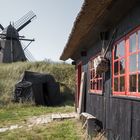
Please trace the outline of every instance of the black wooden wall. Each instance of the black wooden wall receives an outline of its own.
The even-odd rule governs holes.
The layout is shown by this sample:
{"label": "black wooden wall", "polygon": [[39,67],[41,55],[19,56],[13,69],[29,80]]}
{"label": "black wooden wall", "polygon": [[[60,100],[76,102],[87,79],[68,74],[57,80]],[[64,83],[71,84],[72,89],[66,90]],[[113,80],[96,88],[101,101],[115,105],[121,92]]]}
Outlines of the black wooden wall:
{"label": "black wooden wall", "polygon": [[[88,93],[88,87],[89,75],[87,75],[87,83],[86,104],[86,112],[92,114],[97,117],[98,120],[102,122],[103,126],[103,129],[107,132],[107,136],[109,140],[111,140],[114,138],[118,138],[118,140],[132,140],[132,138],[135,140],[140,140],[140,99],[134,98],[125,97],[115,96],[112,95],[112,81],[111,76],[112,78],[111,59],[112,61],[111,52],[111,48],[107,55],[110,60],[110,71],[104,74],[104,83],[103,94],[101,95],[96,94],[92,93]],[[128,32],[132,30],[138,26],[140,26],[140,7],[138,4],[138,6],[131,10],[122,20],[119,24],[115,24],[120,28],[118,28],[118,32],[116,38],[116,40],[127,34]],[[87,56],[86,57],[82,57],[76,61],[82,61],[83,67],[82,66],[83,71],[87,72],[88,74],[88,62],[90,58],[96,55],[97,55],[97,53],[101,51],[101,41],[98,41],[98,42],[93,45],[95,46],[90,46],[90,48],[87,52]],[[111,32],[113,29],[112,27]]]}

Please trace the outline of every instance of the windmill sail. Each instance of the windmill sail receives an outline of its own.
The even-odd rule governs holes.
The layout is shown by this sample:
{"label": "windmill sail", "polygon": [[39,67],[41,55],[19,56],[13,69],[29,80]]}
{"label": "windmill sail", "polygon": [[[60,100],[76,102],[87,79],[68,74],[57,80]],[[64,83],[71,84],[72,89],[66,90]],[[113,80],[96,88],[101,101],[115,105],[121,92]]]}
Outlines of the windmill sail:
{"label": "windmill sail", "polygon": [[33,61],[31,62],[35,61],[36,61],[36,60],[32,54],[26,47],[22,42],[22,46],[26,57],[28,61]]}
{"label": "windmill sail", "polygon": [[36,61],[36,60],[32,54],[27,48],[24,52],[25,52],[25,56],[26,56],[28,61],[32,61],[32,62]]}
{"label": "windmill sail", "polygon": [[3,30],[4,28],[0,23],[0,29]]}
{"label": "windmill sail", "polygon": [[20,31],[21,30],[33,20],[36,16],[33,11],[29,11],[28,13],[24,15],[24,16],[14,23],[14,26],[17,31]]}

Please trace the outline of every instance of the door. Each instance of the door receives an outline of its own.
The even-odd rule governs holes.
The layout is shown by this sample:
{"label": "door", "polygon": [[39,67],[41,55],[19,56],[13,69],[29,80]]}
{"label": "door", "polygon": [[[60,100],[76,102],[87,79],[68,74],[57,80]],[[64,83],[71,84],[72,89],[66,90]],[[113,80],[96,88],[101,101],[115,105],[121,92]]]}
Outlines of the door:
{"label": "door", "polygon": [[80,88],[81,80],[82,66],[82,62],[81,62],[77,65],[76,70],[76,99],[75,97],[76,101],[76,107],[78,108],[79,101],[80,93]]}

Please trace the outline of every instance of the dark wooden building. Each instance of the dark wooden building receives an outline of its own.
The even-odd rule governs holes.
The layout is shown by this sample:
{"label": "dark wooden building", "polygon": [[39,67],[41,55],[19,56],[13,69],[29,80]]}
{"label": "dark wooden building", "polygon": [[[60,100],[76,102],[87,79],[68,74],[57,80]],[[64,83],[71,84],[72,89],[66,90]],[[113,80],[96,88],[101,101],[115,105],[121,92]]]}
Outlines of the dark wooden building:
{"label": "dark wooden building", "polygon": [[[84,72],[87,74],[85,104],[84,111],[93,115],[102,123],[103,128],[106,132],[108,140],[112,140],[113,138],[117,138],[120,140],[140,140],[140,0],[85,0],[81,10],[75,22],[71,33],[68,41],[66,45],[60,58],[62,60],[66,60],[70,58],[75,61],[76,65],[76,76],[77,78],[76,83],[77,87],[76,98],[76,107],[78,107],[80,93],[81,73]],[[95,57],[106,51],[105,59],[106,57],[109,61],[109,70],[100,75],[94,77],[94,61]]]}

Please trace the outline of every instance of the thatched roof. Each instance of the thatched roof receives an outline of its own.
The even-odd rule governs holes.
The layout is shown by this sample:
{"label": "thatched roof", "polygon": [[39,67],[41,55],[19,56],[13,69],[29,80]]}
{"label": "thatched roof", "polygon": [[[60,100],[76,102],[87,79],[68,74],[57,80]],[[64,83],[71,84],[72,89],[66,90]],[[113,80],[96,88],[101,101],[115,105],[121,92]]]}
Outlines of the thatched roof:
{"label": "thatched roof", "polygon": [[69,39],[66,45],[60,58],[62,60],[66,60],[71,57],[71,56],[74,52],[76,49],[76,48],[84,36],[86,36],[86,35],[93,26],[97,24],[95,23],[101,18],[104,13],[106,9],[111,3],[114,0],[85,0],[85,1],[82,7],[80,12],[77,17],[72,30],[71,35],[70,33]]}
{"label": "thatched roof", "polygon": [[75,54],[76,56],[77,54],[78,49],[82,49],[83,45],[84,47],[86,46],[87,47],[86,43],[88,42],[90,38],[95,41],[96,41],[97,37],[97,34],[101,32],[104,29],[108,28],[110,29],[116,25],[133,7],[140,4],[140,1],[138,0],[129,0],[85,0],[80,12],[77,17],[75,21],[70,35],[67,43],[60,58],[62,60],[66,60],[69,58],[75,58]]}

